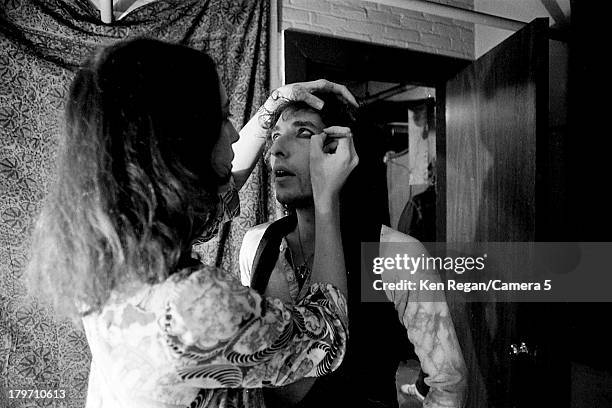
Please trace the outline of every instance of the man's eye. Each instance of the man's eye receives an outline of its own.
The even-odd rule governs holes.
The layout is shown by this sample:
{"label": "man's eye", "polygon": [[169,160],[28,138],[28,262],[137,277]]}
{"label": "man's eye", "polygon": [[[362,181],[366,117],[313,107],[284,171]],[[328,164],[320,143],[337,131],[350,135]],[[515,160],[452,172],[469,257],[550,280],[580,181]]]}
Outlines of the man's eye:
{"label": "man's eye", "polygon": [[304,128],[302,128],[298,130],[297,137],[304,138],[309,138],[314,135],[314,131],[313,133],[311,130]]}
{"label": "man's eye", "polygon": [[273,142],[277,140],[280,136],[280,134],[279,133],[275,133],[270,136],[271,141]]}

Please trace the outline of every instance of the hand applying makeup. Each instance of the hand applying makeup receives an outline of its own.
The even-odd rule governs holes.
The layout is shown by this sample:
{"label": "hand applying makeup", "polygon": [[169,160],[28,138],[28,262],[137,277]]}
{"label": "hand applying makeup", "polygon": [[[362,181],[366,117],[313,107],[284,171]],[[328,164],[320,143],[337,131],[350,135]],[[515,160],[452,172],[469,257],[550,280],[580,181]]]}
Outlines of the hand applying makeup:
{"label": "hand applying makeup", "polygon": [[312,136],[310,140],[310,171],[315,207],[318,211],[328,212],[336,202],[337,204],[340,190],[352,170],[357,166],[359,159],[356,153],[350,129],[345,127],[333,126],[325,129],[323,133]]}

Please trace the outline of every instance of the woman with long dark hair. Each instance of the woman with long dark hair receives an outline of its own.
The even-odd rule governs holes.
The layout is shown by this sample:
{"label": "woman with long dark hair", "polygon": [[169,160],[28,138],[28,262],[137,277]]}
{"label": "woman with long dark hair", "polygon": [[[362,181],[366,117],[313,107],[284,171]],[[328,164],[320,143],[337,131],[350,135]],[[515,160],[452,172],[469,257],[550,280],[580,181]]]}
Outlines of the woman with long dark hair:
{"label": "woman with long dark hair", "polygon": [[[315,258],[309,295],[296,306],[288,306],[277,300],[265,298],[245,287],[229,273],[190,260],[192,242],[203,236],[210,237],[227,209],[227,197],[232,196],[231,161],[242,163],[239,184],[243,184],[263,141],[245,140],[248,152],[234,159],[232,144],[239,137],[228,119],[228,101],[210,56],[196,50],[149,39],[136,39],[107,46],[90,57],[75,75],[66,107],[66,135],[61,148],[57,180],[52,188],[35,230],[28,276],[33,290],[49,293],[57,309],[82,319],[92,355],[87,407],[102,407],[261,406],[260,387],[285,385],[300,378],[325,375],[338,367],[344,356],[347,332],[345,268],[339,229],[338,196],[340,188],[358,161],[350,138],[340,139],[334,155],[323,150],[325,134],[314,135],[311,142],[311,175],[317,214]],[[312,101],[308,87],[344,94],[334,84],[317,82],[301,88],[283,88],[270,99],[290,96]],[[242,130],[257,133],[253,120]]]}

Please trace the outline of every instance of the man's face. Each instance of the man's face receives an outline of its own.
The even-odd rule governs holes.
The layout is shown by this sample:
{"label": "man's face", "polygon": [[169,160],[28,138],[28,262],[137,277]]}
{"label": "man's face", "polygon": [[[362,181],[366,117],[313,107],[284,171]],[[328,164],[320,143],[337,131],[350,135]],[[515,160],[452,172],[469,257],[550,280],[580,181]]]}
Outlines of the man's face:
{"label": "man's face", "polygon": [[325,127],[318,112],[308,109],[294,110],[290,107],[281,114],[271,133],[272,142],[270,162],[273,172],[277,200],[282,204],[297,208],[304,208],[313,204],[312,189],[310,178],[309,158],[310,152],[310,139],[312,135],[321,133]]}

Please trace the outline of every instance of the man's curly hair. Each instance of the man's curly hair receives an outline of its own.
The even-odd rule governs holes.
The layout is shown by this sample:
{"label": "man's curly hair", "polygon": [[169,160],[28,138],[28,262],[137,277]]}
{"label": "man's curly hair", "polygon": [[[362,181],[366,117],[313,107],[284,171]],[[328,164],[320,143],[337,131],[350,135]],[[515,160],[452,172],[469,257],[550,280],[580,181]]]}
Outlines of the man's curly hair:
{"label": "man's curly hair", "polygon": [[284,113],[293,112],[304,110],[309,110],[318,113],[321,117],[322,122],[327,126],[340,126],[351,127],[355,124],[357,113],[356,109],[336,96],[335,94],[313,92],[312,94],[322,100],[325,103],[321,110],[317,110],[305,102],[286,99],[275,109],[267,112],[264,116],[264,128],[270,131],[278,121]]}

